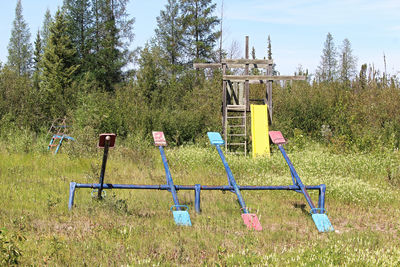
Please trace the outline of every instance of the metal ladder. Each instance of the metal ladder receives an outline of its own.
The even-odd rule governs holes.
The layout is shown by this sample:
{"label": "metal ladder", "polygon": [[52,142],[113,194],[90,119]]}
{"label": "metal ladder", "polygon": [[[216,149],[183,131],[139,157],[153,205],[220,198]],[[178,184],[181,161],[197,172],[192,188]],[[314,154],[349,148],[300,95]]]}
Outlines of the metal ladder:
{"label": "metal ladder", "polygon": [[224,136],[225,140],[225,152],[232,151],[235,153],[242,153],[237,150],[232,147],[239,147],[243,148],[244,155],[247,156],[247,128],[246,124],[247,114],[246,105],[227,105],[226,108],[225,128],[225,132]]}

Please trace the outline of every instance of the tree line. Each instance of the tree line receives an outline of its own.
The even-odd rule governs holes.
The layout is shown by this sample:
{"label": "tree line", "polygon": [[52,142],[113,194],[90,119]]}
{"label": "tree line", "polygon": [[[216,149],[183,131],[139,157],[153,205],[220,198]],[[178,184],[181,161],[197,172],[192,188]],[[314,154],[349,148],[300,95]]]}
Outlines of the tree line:
{"label": "tree line", "polygon": [[[48,9],[45,14],[42,27],[37,32],[32,46],[29,28],[23,17],[22,2],[17,0],[6,65],[0,65],[0,133],[4,136],[11,132],[19,132],[23,129],[39,134],[45,132],[53,119],[67,117],[74,129],[74,135],[78,137],[93,133],[113,131],[128,140],[145,140],[153,129],[163,130],[174,144],[199,141],[207,130],[217,131],[221,129],[220,108],[221,72],[215,71],[211,77],[191,67],[193,62],[218,62],[224,57],[234,55],[236,51],[223,50],[219,41],[222,33],[219,27],[223,20],[215,15],[216,5],[212,0],[168,0],[157,18],[157,24],[153,37],[142,48],[130,50],[134,37],[134,19],[129,16],[127,8],[128,0],[64,0],[61,8],[52,15]],[[338,48],[334,45],[332,34],[328,33],[321,56],[321,61],[312,81],[310,72],[299,67],[296,73],[308,76],[308,82],[298,82],[292,85],[275,84],[274,96],[277,118],[272,126],[290,129],[299,129],[314,136],[322,136],[320,132],[322,125],[329,125],[333,132],[345,134],[338,122],[332,123],[325,114],[336,109],[328,105],[337,105],[344,102],[336,102],[343,92],[356,93],[372,89],[399,88],[397,76],[390,76],[364,64],[357,74],[355,57],[348,39]],[[316,107],[317,113],[307,116],[298,110],[304,104],[285,103],[288,91],[295,100],[301,99],[305,103],[315,103],[302,95],[302,91],[315,90],[332,100],[323,107]],[[273,59],[271,39],[269,35],[266,45],[268,59]],[[259,74],[261,70],[253,69],[253,74]],[[274,74],[280,73],[274,64]],[[251,54],[255,59],[255,48]]]}

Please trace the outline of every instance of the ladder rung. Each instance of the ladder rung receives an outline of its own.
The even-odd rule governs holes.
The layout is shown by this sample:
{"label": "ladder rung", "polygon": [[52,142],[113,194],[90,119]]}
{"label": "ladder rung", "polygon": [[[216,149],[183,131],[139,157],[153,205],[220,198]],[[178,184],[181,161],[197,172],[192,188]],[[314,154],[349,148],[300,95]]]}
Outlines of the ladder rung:
{"label": "ladder rung", "polygon": [[59,144],[53,144],[49,145],[49,147],[59,146],[57,145]]}
{"label": "ladder rung", "polygon": [[245,127],[245,125],[228,125],[228,127],[234,128],[241,127]]}
{"label": "ladder rung", "polygon": [[243,119],[247,117],[244,116],[230,116],[226,118],[229,119],[235,119],[242,118]]}
{"label": "ladder rung", "polygon": [[246,145],[246,143],[228,143],[228,145]]}
{"label": "ladder rung", "polygon": [[246,136],[246,134],[228,134],[228,136]]}
{"label": "ladder rung", "polygon": [[241,110],[245,110],[246,108],[246,106],[244,105],[227,105],[226,108],[229,109]]}

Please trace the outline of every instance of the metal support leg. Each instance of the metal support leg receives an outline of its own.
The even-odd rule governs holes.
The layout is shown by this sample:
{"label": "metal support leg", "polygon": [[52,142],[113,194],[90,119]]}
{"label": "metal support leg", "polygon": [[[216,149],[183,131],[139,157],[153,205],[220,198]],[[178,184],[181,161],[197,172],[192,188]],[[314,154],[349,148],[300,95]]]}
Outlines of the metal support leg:
{"label": "metal support leg", "polygon": [[325,198],[326,186],[325,184],[321,184],[319,187],[320,187],[319,191],[318,208],[319,208],[321,213],[323,213],[325,204]]}
{"label": "metal support leg", "polygon": [[98,199],[100,199],[102,198],[101,194],[102,194],[104,179],[105,172],[108,155],[108,153],[110,142],[110,136],[108,136],[105,138],[105,142],[103,158],[101,170],[99,181],[100,185],[100,189],[98,191]]}
{"label": "metal support leg", "polygon": [[195,184],[195,209],[196,213],[201,213],[200,203],[200,199],[201,185],[199,184]]}
{"label": "metal support leg", "polygon": [[70,185],[69,200],[68,204],[68,208],[71,210],[73,206],[74,202],[74,197],[76,186],[77,183],[73,182],[71,182]]}
{"label": "metal support leg", "polygon": [[159,149],[162,159],[166,175],[166,179],[167,183],[170,187],[170,191],[172,195],[174,203],[177,207],[175,208],[178,210],[180,210],[178,197],[177,194],[175,186],[173,182],[172,177],[170,172],[169,167],[165,154],[163,147],[164,146],[159,146]]}

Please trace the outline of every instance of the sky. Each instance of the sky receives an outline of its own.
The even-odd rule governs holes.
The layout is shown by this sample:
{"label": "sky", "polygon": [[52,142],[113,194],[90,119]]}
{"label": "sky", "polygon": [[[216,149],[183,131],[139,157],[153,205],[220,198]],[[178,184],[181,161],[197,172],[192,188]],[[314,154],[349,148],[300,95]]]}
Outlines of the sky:
{"label": "sky", "polygon": [[[234,41],[238,44],[241,52],[238,56],[243,58],[245,37],[249,36],[250,46],[255,48],[257,58],[265,58],[267,53],[267,37],[271,36],[273,58],[281,75],[292,75],[300,65],[314,74],[320,62],[323,48],[328,32],[333,36],[335,44],[339,50],[345,38],[349,39],[353,50],[353,55],[357,57],[357,68],[366,63],[374,66],[382,72],[384,68],[384,55],[385,55],[387,72],[393,75],[400,75],[400,0],[302,0],[245,0],[225,0],[223,9],[221,7],[222,0],[213,0],[217,4],[216,15],[220,15],[223,10],[223,47],[228,50]],[[156,18],[161,10],[165,7],[167,0],[131,0],[127,9],[128,13],[136,19],[134,27],[135,39],[131,47],[133,49],[139,46],[143,47],[146,42],[153,37],[156,26]],[[35,39],[37,30],[41,28],[45,12],[47,8],[54,14],[58,7],[62,5],[63,0],[22,0],[23,16],[29,26],[31,34],[31,43]],[[17,0],[0,0],[2,6],[0,12],[0,61],[6,63],[8,54],[7,47],[11,35],[12,23],[15,17],[15,8]]]}

